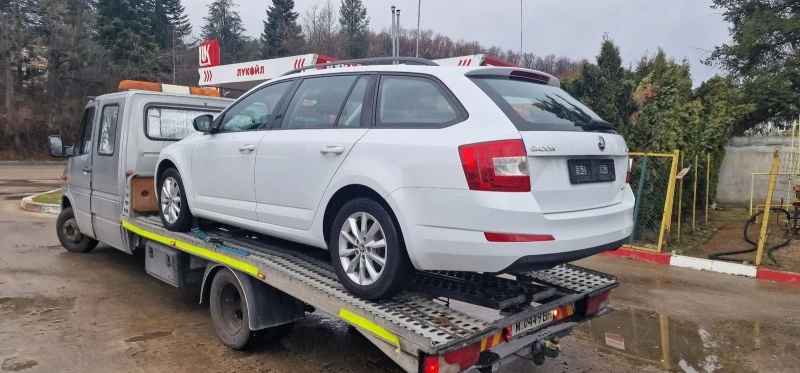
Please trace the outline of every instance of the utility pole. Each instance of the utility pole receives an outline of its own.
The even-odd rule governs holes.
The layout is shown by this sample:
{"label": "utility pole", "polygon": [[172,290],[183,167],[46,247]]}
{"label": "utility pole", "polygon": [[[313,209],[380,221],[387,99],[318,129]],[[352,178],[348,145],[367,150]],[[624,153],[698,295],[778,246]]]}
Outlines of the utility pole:
{"label": "utility pole", "polygon": [[418,20],[417,25],[416,44],[416,48],[415,57],[419,58],[419,49],[420,29],[421,8],[421,0],[418,0]]}
{"label": "utility pole", "polygon": [[172,34],[172,52],[173,72],[173,76],[172,83],[176,85],[176,70],[177,66],[176,59],[175,36],[175,30],[173,27]]}
{"label": "utility pole", "polygon": [[520,0],[520,47],[519,49],[520,61],[521,63],[523,44],[523,0]]}
{"label": "utility pole", "polygon": [[396,13],[397,17],[397,21],[396,25],[397,29],[396,36],[396,42],[397,46],[396,49],[397,53],[396,57],[399,57],[400,53],[400,42],[399,44],[400,38],[400,32],[401,28],[400,23],[400,9],[397,9]]}

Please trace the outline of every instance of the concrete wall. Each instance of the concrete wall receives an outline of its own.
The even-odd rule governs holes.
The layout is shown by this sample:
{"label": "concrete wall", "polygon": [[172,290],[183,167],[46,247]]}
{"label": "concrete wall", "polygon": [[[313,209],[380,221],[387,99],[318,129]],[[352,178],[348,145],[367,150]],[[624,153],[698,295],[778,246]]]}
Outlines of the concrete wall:
{"label": "concrete wall", "polygon": [[[791,150],[792,137],[736,137],[731,139],[730,143],[726,148],[726,152],[720,172],[717,191],[717,202],[741,206],[749,206],[750,202],[751,176],[753,172],[760,172],[769,173],[771,169],[773,154],[776,148],[781,148],[783,163],[788,162],[787,157]],[[756,174],[753,185],[754,195],[753,204],[756,205],[765,203],[769,179],[768,175],[760,176]],[[776,191],[784,191],[791,190],[788,177],[784,176],[777,179]],[[800,184],[800,178],[795,177],[791,184]],[[797,139],[795,139],[794,152],[797,152]],[[784,198],[794,198],[788,195]]]}

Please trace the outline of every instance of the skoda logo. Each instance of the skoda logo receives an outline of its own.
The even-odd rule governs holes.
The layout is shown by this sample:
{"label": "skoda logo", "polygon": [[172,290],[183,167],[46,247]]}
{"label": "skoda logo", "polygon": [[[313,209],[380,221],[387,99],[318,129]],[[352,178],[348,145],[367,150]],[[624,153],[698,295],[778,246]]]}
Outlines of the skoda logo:
{"label": "skoda logo", "polygon": [[601,151],[604,151],[606,144],[604,139],[602,136],[598,136],[598,146]]}

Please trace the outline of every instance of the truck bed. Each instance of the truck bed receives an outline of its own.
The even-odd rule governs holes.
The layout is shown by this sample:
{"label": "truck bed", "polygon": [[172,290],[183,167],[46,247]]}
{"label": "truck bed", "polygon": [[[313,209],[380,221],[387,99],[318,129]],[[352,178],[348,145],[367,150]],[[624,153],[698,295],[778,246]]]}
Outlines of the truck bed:
{"label": "truck bed", "polygon": [[[411,283],[410,289],[389,300],[377,302],[362,300],[348,293],[338,281],[328,256],[328,252],[225,227],[205,228],[201,231],[179,233],[166,230],[156,216],[123,216],[122,226],[136,236],[155,241],[214,262],[220,263],[258,278],[263,282],[354,326],[406,371],[415,372],[420,369],[420,358],[424,355],[440,355],[477,342],[497,341],[499,334],[505,327],[549,311],[558,306],[574,303],[618,285],[615,277],[566,263],[548,270],[516,274],[516,279],[503,279],[485,274],[454,272],[418,272]],[[522,348],[538,339],[570,329],[577,324],[613,311],[608,308],[587,318],[576,315],[507,342],[506,350],[515,343]],[[496,320],[476,316],[450,306],[451,299],[479,307],[505,308],[504,312],[497,311]]]}

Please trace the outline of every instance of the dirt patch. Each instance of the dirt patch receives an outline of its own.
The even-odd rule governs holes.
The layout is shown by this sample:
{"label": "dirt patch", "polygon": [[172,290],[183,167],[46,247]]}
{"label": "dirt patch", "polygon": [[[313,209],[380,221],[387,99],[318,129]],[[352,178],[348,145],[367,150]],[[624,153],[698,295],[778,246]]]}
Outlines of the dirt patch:
{"label": "dirt patch", "polygon": [[[744,232],[745,223],[749,218],[749,210],[745,208],[732,208],[730,209],[712,211],[709,216],[709,224],[700,226],[693,232],[689,229],[682,229],[683,233],[679,242],[673,233],[672,242],[668,249],[682,255],[708,259],[710,254],[724,252],[751,249],[755,246],[745,241]],[[774,251],[774,256],[778,263],[773,262],[765,254],[762,260],[762,266],[785,271],[800,272],[800,234],[796,234],[793,240],[786,246]],[[771,224],[766,248],[770,247],[789,237],[787,227],[773,228],[776,224]],[[746,263],[754,263],[756,256],[756,251],[728,256]],[[750,224],[747,234],[752,241],[757,243],[761,226],[760,224]]]}
{"label": "dirt patch", "polygon": [[174,333],[171,331],[154,331],[145,333],[125,339],[125,342],[142,342],[160,338],[170,336]]}
{"label": "dirt patch", "polygon": [[25,360],[15,357],[5,359],[0,367],[0,370],[4,371],[15,372],[20,371],[34,367],[38,365],[38,362],[31,360]]}

